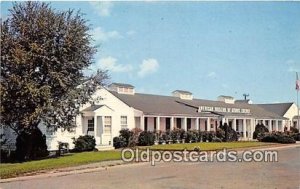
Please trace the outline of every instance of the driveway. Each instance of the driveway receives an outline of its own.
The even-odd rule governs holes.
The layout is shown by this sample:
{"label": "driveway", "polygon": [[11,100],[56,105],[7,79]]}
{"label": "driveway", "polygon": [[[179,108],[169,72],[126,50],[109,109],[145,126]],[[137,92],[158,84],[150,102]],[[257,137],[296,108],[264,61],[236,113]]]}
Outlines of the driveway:
{"label": "driveway", "polygon": [[300,147],[294,147],[292,148],[278,149],[278,162],[242,162],[236,163],[230,162],[172,163],[159,163],[152,167],[149,163],[130,164],[111,167],[95,172],[54,177],[35,179],[5,183],[0,184],[1,188],[7,189],[12,188],[31,188],[54,189],[66,188],[70,189],[74,188],[99,188],[103,189],[118,188],[122,189],[127,188],[141,188],[145,189],[150,188],[171,188],[175,189],[184,188],[201,188],[206,189],[213,188],[228,189],[237,188],[254,188],[252,189],[267,188],[277,189],[292,188],[299,189],[300,185]]}

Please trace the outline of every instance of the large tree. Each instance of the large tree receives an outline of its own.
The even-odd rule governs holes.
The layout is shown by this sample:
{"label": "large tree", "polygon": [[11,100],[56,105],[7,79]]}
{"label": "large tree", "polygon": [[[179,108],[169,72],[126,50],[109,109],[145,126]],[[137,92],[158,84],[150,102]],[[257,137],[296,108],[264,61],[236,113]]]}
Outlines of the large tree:
{"label": "large tree", "polygon": [[81,13],[72,10],[64,11],[58,11],[51,8],[49,4],[37,2],[14,3],[7,20],[1,21],[1,82],[0,86],[1,102],[1,112],[0,121],[2,125],[12,128],[18,135],[22,132],[26,132],[30,134],[42,121],[51,127],[69,129],[74,126],[74,117],[79,113],[78,110],[79,105],[88,102],[91,96],[99,85],[104,85],[108,77],[106,71],[99,70],[93,75],[88,78],[84,76],[84,69],[88,68],[93,62],[93,56],[97,49],[92,44],[92,39],[89,33],[89,26]]}

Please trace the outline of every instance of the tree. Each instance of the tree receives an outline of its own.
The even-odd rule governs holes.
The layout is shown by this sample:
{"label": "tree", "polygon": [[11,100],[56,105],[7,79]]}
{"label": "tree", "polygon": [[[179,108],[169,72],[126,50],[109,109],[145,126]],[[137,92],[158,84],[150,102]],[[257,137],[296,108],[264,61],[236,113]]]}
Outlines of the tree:
{"label": "tree", "polygon": [[36,129],[41,122],[45,123],[50,127],[68,129],[74,127],[74,118],[79,112],[78,107],[82,104],[86,103],[90,100],[92,95],[98,87],[105,84],[108,78],[106,71],[98,70],[95,74],[88,77],[84,77],[84,69],[88,68],[93,62],[93,56],[97,49],[91,45],[92,39],[88,33],[90,29],[86,21],[81,13],[72,10],[64,11],[55,11],[47,3],[41,2],[24,2],[22,3],[14,3],[13,7],[10,11],[10,15],[5,21],[1,21],[1,77],[0,81],[1,107],[1,112],[0,121],[2,125],[7,126],[14,130],[18,136],[23,132],[29,134]]}
{"label": "tree", "polygon": [[221,130],[217,131],[217,136],[222,139],[223,142],[226,142],[237,141],[238,139],[236,131],[230,126],[226,123],[222,125],[218,128]]}
{"label": "tree", "polygon": [[269,131],[267,127],[262,124],[258,123],[255,128],[255,130],[253,134],[253,139],[257,139],[259,140],[261,139],[266,135],[264,134],[269,132]]}

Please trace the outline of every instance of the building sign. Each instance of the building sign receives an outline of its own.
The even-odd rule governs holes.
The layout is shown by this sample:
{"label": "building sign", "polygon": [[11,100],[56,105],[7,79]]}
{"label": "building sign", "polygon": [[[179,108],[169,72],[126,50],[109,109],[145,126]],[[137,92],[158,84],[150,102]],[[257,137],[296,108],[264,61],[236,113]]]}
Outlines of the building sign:
{"label": "building sign", "polygon": [[241,113],[248,114],[250,113],[250,109],[234,108],[217,107],[205,106],[200,106],[198,110],[198,112],[215,112],[232,113]]}

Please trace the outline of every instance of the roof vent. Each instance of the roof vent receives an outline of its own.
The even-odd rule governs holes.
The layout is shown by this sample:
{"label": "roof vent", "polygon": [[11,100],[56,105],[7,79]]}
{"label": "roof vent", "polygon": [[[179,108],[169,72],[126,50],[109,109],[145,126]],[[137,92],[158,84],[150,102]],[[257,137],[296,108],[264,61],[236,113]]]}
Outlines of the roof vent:
{"label": "roof vent", "polygon": [[117,83],[113,83],[108,86],[111,91],[115,91],[122,94],[129,94],[134,95],[135,93],[134,86],[133,86],[129,84]]}
{"label": "roof vent", "polygon": [[175,97],[179,97],[181,99],[188,100],[192,100],[193,98],[193,96],[191,92],[182,90],[176,90],[172,92],[172,95]]}
{"label": "roof vent", "polygon": [[221,95],[219,96],[218,96],[217,100],[223,102],[230,104],[234,104],[235,101],[233,97],[229,96]]}

